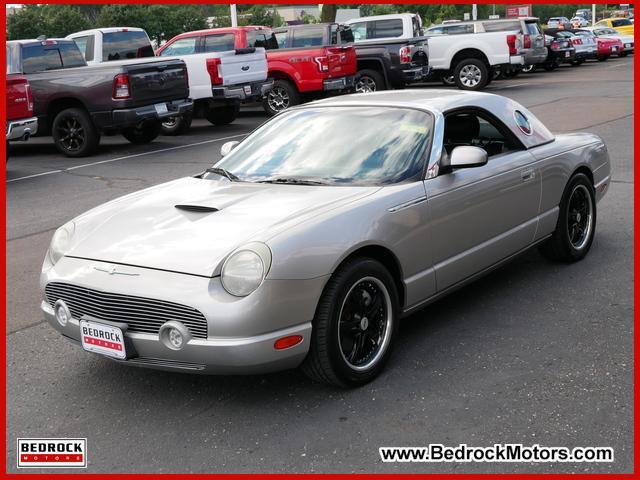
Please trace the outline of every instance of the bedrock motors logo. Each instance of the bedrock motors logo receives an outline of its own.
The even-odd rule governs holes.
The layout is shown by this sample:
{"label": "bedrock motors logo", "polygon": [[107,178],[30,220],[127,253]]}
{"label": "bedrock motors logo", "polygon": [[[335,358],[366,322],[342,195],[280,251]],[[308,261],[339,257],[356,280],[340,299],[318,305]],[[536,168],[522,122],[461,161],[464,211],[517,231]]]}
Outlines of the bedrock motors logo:
{"label": "bedrock motors logo", "polygon": [[63,439],[25,438],[21,438],[17,440],[17,464],[18,468],[86,468],[87,464],[87,453],[86,448],[87,442],[86,438],[76,439],[67,438]]}

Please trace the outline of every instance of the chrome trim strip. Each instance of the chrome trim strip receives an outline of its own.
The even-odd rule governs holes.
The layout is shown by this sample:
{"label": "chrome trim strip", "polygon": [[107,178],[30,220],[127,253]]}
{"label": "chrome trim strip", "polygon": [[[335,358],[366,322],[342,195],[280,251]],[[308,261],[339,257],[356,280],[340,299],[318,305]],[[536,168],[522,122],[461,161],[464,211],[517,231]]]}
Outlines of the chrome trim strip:
{"label": "chrome trim strip", "polygon": [[391,207],[387,209],[388,211],[393,213],[408,207],[419,204],[427,200],[427,196],[422,196],[424,197],[419,197],[414,199],[395,206]]}

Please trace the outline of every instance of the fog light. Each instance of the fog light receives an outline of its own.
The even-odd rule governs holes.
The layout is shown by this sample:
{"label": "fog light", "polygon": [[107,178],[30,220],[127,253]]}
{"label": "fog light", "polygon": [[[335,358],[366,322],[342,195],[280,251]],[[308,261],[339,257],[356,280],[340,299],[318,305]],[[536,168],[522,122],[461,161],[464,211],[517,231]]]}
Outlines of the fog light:
{"label": "fog light", "polygon": [[183,340],[182,334],[176,329],[174,328],[170,328],[168,332],[168,337],[169,341],[175,349],[179,349],[182,348]]}
{"label": "fog light", "polygon": [[292,335],[290,336],[283,337],[275,341],[274,346],[275,349],[278,350],[286,349],[294,346],[302,342],[303,338],[301,335]]}
{"label": "fog light", "polygon": [[189,343],[191,336],[189,331],[183,323],[176,321],[169,321],[161,326],[159,332],[159,339],[166,347],[172,350],[181,350]]}
{"label": "fog light", "polygon": [[60,325],[65,326],[71,318],[71,314],[66,304],[63,300],[59,299],[54,305],[54,313],[56,318]]}

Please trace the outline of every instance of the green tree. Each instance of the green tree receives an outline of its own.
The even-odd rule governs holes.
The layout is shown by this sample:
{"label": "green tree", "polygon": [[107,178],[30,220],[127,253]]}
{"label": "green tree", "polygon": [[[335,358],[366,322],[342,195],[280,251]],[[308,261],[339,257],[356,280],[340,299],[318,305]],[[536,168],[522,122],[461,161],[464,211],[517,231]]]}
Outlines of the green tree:
{"label": "green tree", "polygon": [[322,4],[321,16],[320,21],[324,23],[330,22],[334,22],[335,20],[338,5],[334,4]]}
{"label": "green tree", "polygon": [[246,24],[252,25],[278,27],[283,25],[284,21],[280,15],[276,11],[274,6],[268,6],[261,4],[255,4],[245,12],[251,15]]}
{"label": "green tree", "polygon": [[90,23],[80,10],[74,6],[68,5],[56,5],[51,4],[42,6],[43,12],[45,29],[47,37],[63,37],[69,34],[90,28]]}
{"label": "green tree", "polygon": [[14,14],[7,17],[7,39],[12,40],[35,38],[45,33],[43,10],[41,6],[32,4],[28,5],[24,5],[21,9],[17,10]]}

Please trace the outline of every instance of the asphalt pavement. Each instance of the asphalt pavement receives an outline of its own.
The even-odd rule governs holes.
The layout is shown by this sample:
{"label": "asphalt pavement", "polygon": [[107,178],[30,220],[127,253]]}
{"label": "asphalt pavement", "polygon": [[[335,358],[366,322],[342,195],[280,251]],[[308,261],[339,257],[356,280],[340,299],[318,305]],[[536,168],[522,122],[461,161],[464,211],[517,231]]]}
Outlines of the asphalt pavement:
{"label": "asphalt pavement", "polygon": [[[72,160],[58,154],[47,137],[11,146],[7,170],[6,199],[7,226],[7,463],[9,471],[16,471],[16,437],[87,437],[89,472],[477,472],[632,472],[633,456],[633,57],[519,76],[509,81],[494,81],[486,91],[511,97],[531,109],[554,132],[589,131],[600,135],[608,145],[613,169],[612,187],[599,206],[596,238],[587,259],[569,266],[548,262],[534,249],[504,267],[404,320],[395,352],[382,377],[357,390],[340,390],[312,383],[296,370],[265,376],[214,377],[156,371],[124,366],[80,351],[43,322],[40,311],[39,272],[53,230],[88,209],[121,195],[203,170],[219,159],[219,148],[226,140],[238,140],[267,119],[260,108],[244,109],[236,123],[218,128],[198,119],[187,136],[159,138],[150,145],[130,145],[122,136],[104,137],[98,155]],[[614,463],[524,463],[512,464],[452,463],[381,463],[378,452],[380,446],[422,446],[430,444],[487,446],[500,443],[552,446],[607,446],[615,448]],[[435,84],[424,84],[418,88],[441,88]]]}

